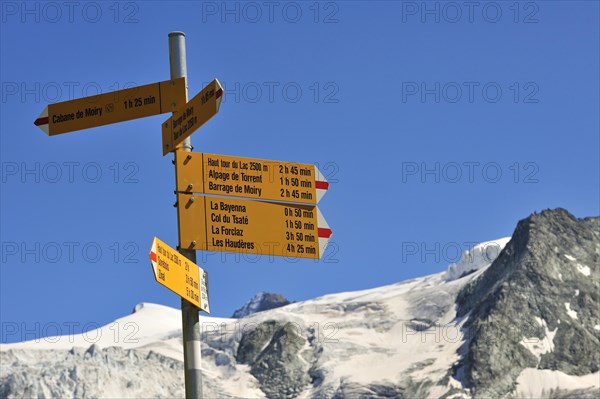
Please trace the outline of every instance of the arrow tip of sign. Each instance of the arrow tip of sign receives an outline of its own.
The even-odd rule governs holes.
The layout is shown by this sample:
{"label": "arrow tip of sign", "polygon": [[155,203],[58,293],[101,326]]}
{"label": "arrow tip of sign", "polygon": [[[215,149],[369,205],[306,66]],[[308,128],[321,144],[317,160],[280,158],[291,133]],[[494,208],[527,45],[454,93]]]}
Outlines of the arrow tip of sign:
{"label": "arrow tip of sign", "polygon": [[325,177],[318,168],[319,167],[315,167],[316,174],[315,179],[317,202],[318,203],[328,190],[329,188],[329,183]]}
{"label": "arrow tip of sign", "polygon": [[34,122],[34,125],[38,126],[42,131],[48,135],[49,135],[49,124],[48,111],[48,107],[45,107],[41,114],[38,117]]}
{"label": "arrow tip of sign", "polygon": [[152,242],[150,251],[149,255],[154,274],[156,280],[158,277],[157,268],[156,261],[157,263],[156,254],[156,249],[157,239],[155,236]]}
{"label": "arrow tip of sign", "polygon": [[318,234],[318,238],[320,253],[319,257],[322,257],[332,236],[332,231],[329,226],[324,217],[318,207],[317,210]]}
{"label": "arrow tip of sign", "polygon": [[215,79],[215,90],[216,104],[217,112],[219,111],[222,98],[223,94],[223,89],[218,79],[216,77]]}

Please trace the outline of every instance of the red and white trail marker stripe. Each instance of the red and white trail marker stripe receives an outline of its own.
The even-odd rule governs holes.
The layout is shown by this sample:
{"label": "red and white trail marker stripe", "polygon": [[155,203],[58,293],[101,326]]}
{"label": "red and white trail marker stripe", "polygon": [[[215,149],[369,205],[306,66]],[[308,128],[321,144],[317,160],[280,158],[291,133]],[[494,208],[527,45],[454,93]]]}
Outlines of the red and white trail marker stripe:
{"label": "red and white trail marker stripe", "polygon": [[48,107],[46,106],[42,112],[34,122],[34,125],[39,127],[42,131],[48,135],[49,135],[49,124],[48,111]]}
{"label": "red and white trail marker stripe", "polygon": [[324,254],[328,244],[332,235],[332,231],[329,226],[322,214],[318,208],[316,208],[317,212],[318,235],[319,249],[319,258],[322,258],[323,254]]}
{"label": "red and white trail marker stripe", "polygon": [[156,240],[153,240],[152,245],[150,252],[150,258],[153,269],[155,276],[157,276],[158,275],[157,270],[157,257],[156,250],[157,252],[156,245]]}
{"label": "red and white trail marker stripe", "polygon": [[319,202],[329,189],[329,183],[326,179],[325,177],[318,168],[319,167],[315,166],[315,177],[316,199],[316,203],[320,203]]}

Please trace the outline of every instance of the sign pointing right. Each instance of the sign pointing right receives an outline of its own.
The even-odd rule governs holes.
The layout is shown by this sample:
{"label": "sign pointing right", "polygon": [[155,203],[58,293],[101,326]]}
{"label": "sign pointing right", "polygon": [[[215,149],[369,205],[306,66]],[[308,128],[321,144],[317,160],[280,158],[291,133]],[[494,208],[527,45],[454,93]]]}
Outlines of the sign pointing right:
{"label": "sign pointing right", "polygon": [[208,250],[303,258],[320,259],[323,255],[332,235],[332,231],[317,206],[210,196],[196,196],[182,193],[177,194],[180,242],[181,248],[193,250]]}
{"label": "sign pointing right", "polygon": [[163,156],[170,152],[175,150],[177,146],[215,115],[219,112],[223,93],[223,89],[218,80],[219,79],[215,79],[210,83],[204,89],[188,102],[181,110],[181,112],[177,112],[170,118],[162,124]]}
{"label": "sign pointing right", "polygon": [[272,201],[278,201],[316,205],[328,190],[329,184],[316,165],[258,159],[223,155],[188,152],[177,150],[175,157],[177,176],[177,191],[187,193],[200,193],[250,198]]}

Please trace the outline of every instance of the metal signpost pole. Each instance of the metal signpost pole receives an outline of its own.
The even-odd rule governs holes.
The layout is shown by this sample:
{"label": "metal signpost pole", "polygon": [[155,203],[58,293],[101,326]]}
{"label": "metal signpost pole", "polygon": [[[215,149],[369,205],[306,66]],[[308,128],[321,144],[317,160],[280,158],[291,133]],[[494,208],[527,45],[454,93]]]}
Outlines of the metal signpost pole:
{"label": "metal signpost pole", "polygon": [[[182,322],[183,342],[185,377],[185,394],[187,399],[202,399],[201,349],[201,334],[199,318],[199,310],[192,303],[181,297]],[[184,32],[171,32],[169,35],[169,47],[170,69],[171,78],[187,77],[186,59],[185,36]],[[195,250],[180,249],[179,252],[188,259],[196,264],[196,254]],[[182,149],[187,152],[191,152],[192,148],[191,144],[191,140],[188,136],[182,144]],[[186,89],[186,101],[187,99],[187,87]]]}

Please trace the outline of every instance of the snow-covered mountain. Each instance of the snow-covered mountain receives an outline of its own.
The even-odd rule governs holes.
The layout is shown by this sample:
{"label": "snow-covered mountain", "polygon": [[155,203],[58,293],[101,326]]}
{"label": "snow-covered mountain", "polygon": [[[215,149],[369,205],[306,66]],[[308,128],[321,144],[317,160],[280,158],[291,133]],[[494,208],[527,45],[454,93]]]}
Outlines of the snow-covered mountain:
{"label": "snow-covered mountain", "polygon": [[[464,253],[460,261],[445,272],[370,290],[334,294],[252,314],[239,320],[202,317],[202,362],[204,391],[207,398],[539,398],[595,398],[600,396],[600,317],[598,313],[600,269],[600,218],[577,219],[562,209],[535,214],[519,223],[512,238],[483,243]],[[101,397],[184,397],[180,313],[175,309],[148,303],[136,306],[135,312],[99,329],[82,335],[56,337],[0,346],[0,398]]]}

